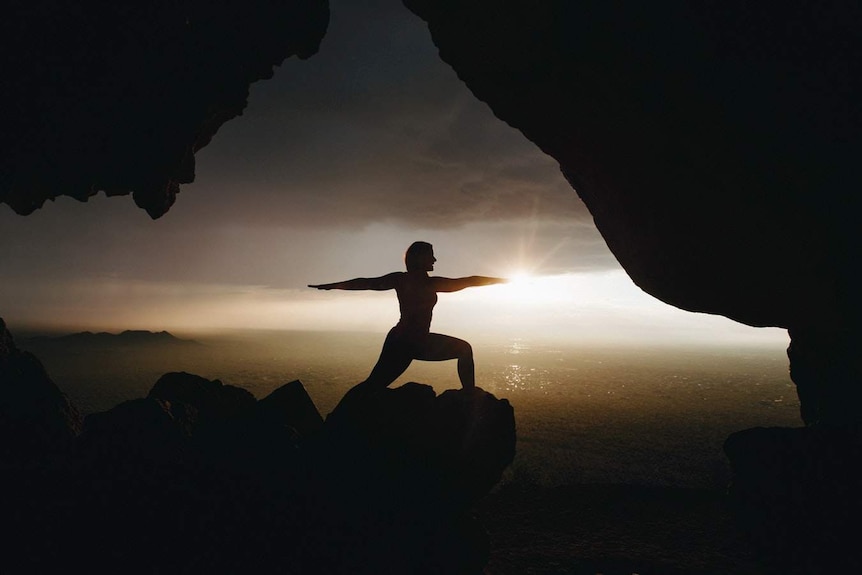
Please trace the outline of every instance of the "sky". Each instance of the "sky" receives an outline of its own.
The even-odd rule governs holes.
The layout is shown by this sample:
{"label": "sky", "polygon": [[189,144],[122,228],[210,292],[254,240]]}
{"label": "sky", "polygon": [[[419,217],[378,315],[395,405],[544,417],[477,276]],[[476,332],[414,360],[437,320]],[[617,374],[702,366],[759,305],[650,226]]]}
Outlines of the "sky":
{"label": "sky", "polygon": [[542,336],[574,341],[744,341],[787,344],[784,330],[750,328],[716,316],[684,312],[657,301],[634,286],[609,251],[582,202],[562,176],[555,161],[498,118],[463,85],[452,70],[440,60],[425,25],[397,0],[331,1],[331,22],[318,54],[306,60],[286,59],[272,79],[254,84],[245,114],[225,124],[209,145],[197,153],[196,180],[182,189],[172,210],[155,222],[128,197],[96,197],[85,204],[63,197],[25,218],[0,205],[0,314],[12,329],[57,331],[147,329],[186,333],[230,329],[332,329],[384,331],[397,321],[397,303],[393,293],[316,292],[305,285],[379,275],[403,269],[403,250],[415,239],[433,243],[438,260],[436,274],[452,277],[478,274],[510,277],[528,272],[532,278],[440,296],[433,329],[486,337]]}

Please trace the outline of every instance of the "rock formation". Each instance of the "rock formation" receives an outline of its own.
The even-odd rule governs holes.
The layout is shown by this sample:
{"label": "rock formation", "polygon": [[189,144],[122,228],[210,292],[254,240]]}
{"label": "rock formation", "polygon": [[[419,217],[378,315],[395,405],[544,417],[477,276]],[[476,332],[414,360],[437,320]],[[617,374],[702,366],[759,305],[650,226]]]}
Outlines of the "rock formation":
{"label": "rock formation", "polygon": [[[245,390],[186,373],[168,373],[159,379],[146,397],[125,402],[108,411],[87,416],[77,440],[71,428],[63,457],[31,448],[27,466],[9,467],[5,446],[0,501],[4,510],[0,524],[5,535],[0,562],[3,572],[52,572],[71,565],[86,565],[89,572],[230,573],[245,572],[301,574],[481,574],[489,553],[483,527],[469,514],[473,505],[492,489],[514,457],[515,431],[512,407],[483,391],[449,391],[437,397],[431,387],[413,383],[375,395],[324,422],[299,380],[290,382],[259,401]],[[18,401],[35,380],[6,377],[18,366],[36,359],[17,351],[3,325],[0,352],[3,435],[25,446],[43,440],[41,428],[19,418],[7,418],[9,404],[32,416],[34,411]],[[40,391],[49,407],[57,403],[52,394]],[[66,421],[56,413],[39,421]]]}
{"label": "rock formation", "polygon": [[207,144],[222,124],[243,112],[251,82],[271,77],[273,67],[294,54],[304,59],[316,52],[329,21],[327,0],[234,0],[216,3],[194,0],[117,3],[92,0],[72,4],[55,0],[15,0],[4,4],[0,25],[0,72],[4,87],[0,96],[0,201],[22,214],[30,213],[48,200],[64,194],[83,201],[100,191],[112,196],[132,193],[135,202],[155,218],[165,213],[173,203],[180,185],[194,180],[194,153]]}
{"label": "rock formation", "polygon": [[858,430],[820,425],[802,428],[755,428],[733,433],[725,443],[725,451],[732,465],[733,477],[729,492],[729,501],[739,523],[750,536],[768,572],[795,575],[827,575],[835,573],[856,573],[862,571],[862,557],[858,550],[858,519],[862,511],[862,502],[857,475],[862,454],[862,441]]}
{"label": "rock formation", "polygon": [[17,348],[11,333],[7,329],[4,321],[0,317],[0,473],[36,465],[43,465],[54,459],[67,456],[82,426],[82,417],[66,396],[52,381],[39,360],[31,354]]}

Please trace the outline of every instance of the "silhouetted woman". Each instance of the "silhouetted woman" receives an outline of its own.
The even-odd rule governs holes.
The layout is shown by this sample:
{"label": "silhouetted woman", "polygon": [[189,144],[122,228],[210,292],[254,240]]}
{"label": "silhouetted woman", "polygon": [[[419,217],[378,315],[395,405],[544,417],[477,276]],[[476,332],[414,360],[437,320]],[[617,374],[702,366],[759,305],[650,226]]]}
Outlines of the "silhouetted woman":
{"label": "silhouetted woman", "polygon": [[454,337],[430,332],[432,312],[437,300],[437,292],[454,292],[470,287],[502,283],[507,280],[501,278],[478,276],[451,278],[429,276],[428,272],[433,271],[435,259],[432,245],[426,242],[414,242],[405,253],[406,272],[394,272],[377,278],[357,278],[340,282],[309,286],[317,289],[368,290],[380,291],[394,289],[398,298],[400,310],[400,320],[388,333],[377,363],[366,380],[349,391],[348,396],[355,397],[383,389],[397,379],[408,367],[414,359],[429,361],[458,360],[457,371],[463,388],[472,390],[475,386],[474,364],[472,350],[468,342]]}

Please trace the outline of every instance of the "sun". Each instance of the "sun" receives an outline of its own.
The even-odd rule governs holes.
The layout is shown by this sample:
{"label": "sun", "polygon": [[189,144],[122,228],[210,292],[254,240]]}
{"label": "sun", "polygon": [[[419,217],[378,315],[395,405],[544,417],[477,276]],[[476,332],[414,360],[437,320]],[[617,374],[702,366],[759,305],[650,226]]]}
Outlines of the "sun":
{"label": "sun", "polygon": [[536,298],[536,282],[538,277],[523,269],[518,269],[511,272],[505,276],[508,280],[505,284],[501,284],[497,292],[498,297],[509,300],[528,301]]}
{"label": "sun", "polygon": [[534,277],[529,271],[522,269],[518,269],[513,271],[506,275],[509,284],[519,284],[524,283],[530,281]]}
{"label": "sun", "polygon": [[526,312],[538,306],[560,304],[572,299],[571,286],[564,276],[546,275],[539,275],[522,268],[518,268],[504,275],[508,282],[490,287],[487,292],[482,292],[481,297],[486,301],[491,301],[504,306],[509,310],[521,309]]}

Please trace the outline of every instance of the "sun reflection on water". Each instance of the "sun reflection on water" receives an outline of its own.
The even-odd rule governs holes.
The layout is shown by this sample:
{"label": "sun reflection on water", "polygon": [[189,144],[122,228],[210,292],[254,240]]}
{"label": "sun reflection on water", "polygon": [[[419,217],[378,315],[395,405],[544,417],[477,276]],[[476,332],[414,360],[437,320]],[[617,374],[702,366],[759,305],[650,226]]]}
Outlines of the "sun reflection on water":
{"label": "sun reflection on water", "polygon": [[[526,366],[531,362],[517,362],[509,361],[498,376],[502,381],[501,388],[507,392],[521,391],[540,392],[547,394],[547,388],[549,381],[548,370]],[[524,340],[516,339],[507,346],[506,353],[512,355],[530,354],[531,346],[527,345]]]}

